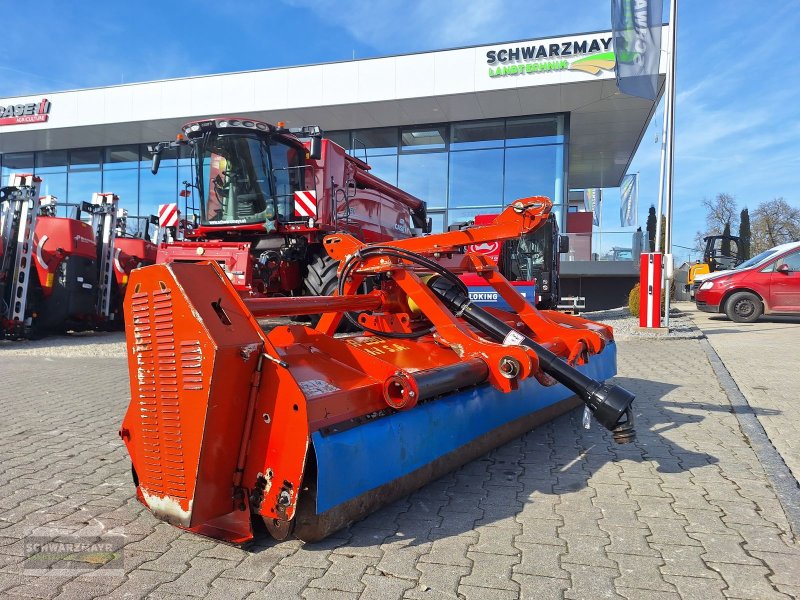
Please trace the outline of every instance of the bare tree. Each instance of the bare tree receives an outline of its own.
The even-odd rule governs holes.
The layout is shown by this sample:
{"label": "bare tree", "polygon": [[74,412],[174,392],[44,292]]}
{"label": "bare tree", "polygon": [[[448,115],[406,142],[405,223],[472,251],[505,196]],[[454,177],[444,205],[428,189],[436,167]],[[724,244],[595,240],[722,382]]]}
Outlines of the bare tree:
{"label": "bare tree", "polygon": [[706,219],[706,231],[702,236],[713,235],[718,235],[722,233],[726,224],[730,224],[730,227],[734,228],[738,226],[739,216],[736,200],[733,195],[726,193],[718,193],[714,199],[703,198],[702,203],[707,212]]}
{"label": "bare tree", "polygon": [[760,203],[753,213],[751,228],[752,232],[752,253],[756,254],[775,246],[781,244],[800,240],[800,209],[791,206],[782,198],[777,198],[773,200]]}

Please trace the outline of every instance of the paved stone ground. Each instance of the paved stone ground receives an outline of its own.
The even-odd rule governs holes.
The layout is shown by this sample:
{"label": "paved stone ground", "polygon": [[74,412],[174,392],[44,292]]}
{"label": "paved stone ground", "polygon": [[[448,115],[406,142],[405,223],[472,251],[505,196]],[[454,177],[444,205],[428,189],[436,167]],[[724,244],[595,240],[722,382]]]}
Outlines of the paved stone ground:
{"label": "paved stone ground", "polygon": [[[416,600],[447,598],[617,598],[642,599],[787,598],[800,596],[800,547],[789,538],[787,521],[758,459],[742,434],[698,340],[631,340],[620,343],[620,383],[637,394],[637,443],[618,447],[599,426],[583,431],[578,410],[511,442],[319,544],[266,541],[244,551],[188,534],[154,519],[133,497],[128,460],[116,434],[128,397],[124,359],[0,355],[0,597],[169,598],[204,596],[234,600],[238,598],[406,598]],[[99,535],[105,540],[124,535],[123,564],[115,570],[102,553],[61,558],[43,551],[30,556],[30,542],[42,538],[94,540]],[[48,576],[29,571],[32,566],[54,569]]]}
{"label": "paved stone ground", "polygon": [[720,315],[714,315],[699,311],[691,305],[687,305],[691,315],[697,325],[706,336],[756,413],[767,434],[798,481],[800,481],[800,438],[797,433],[800,429],[800,317],[765,317],[752,324],[735,323]]}

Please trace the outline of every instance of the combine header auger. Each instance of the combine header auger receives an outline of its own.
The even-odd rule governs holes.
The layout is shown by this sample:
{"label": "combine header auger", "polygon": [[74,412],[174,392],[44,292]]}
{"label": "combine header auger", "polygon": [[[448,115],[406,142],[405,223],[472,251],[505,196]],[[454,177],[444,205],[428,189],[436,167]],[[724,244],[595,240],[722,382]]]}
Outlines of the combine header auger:
{"label": "combine header auger", "polygon": [[[317,541],[391,501],[583,402],[620,444],[634,439],[630,392],[602,382],[616,373],[616,351],[611,328],[573,316],[535,309],[525,301],[484,256],[462,252],[470,244],[514,238],[543,224],[552,206],[546,197],[518,200],[487,226],[373,245],[365,244],[344,233],[327,237],[324,245],[332,259],[341,261],[337,296],[278,298],[241,298],[221,267],[213,262],[153,265],[133,272],[125,307],[132,400],[119,433],[130,452],[138,498],[158,517],[190,531],[239,544],[252,540],[251,518],[261,517],[272,535],[280,540],[292,534],[304,541]],[[477,272],[510,304],[513,313],[473,306],[454,272]],[[278,326],[265,334],[256,318],[323,313],[315,330],[301,325]],[[343,317],[357,322],[363,333],[339,338],[332,335]],[[370,293],[359,293],[367,276],[380,284]]]}

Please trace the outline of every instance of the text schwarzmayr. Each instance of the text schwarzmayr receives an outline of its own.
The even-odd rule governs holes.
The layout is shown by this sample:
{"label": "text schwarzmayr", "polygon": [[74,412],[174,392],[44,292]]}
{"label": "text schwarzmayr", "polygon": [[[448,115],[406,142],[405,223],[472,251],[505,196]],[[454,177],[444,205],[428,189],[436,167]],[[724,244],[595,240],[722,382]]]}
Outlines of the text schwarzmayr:
{"label": "text schwarzmayr", "polygon": [[612,37],[587,40],[525,46],[519,46],[498,50],[491,50],[486,53],[487,64],[505,63],[515,61],[521,61],[586,54],[610,50]]}

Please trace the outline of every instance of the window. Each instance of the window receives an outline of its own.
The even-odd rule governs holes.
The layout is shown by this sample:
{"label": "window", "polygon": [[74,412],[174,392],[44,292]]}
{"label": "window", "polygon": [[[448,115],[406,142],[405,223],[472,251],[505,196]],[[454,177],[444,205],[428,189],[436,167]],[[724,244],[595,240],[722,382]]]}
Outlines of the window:
{"label": "window", "polygon": [[448,179],[447,172],[447,153],[424,153],[403,155],[399,156],[398,186],[405,191],[427,202],[428,208],[442,208],[446,206],[447,183]]}
{"label": "window", "polygon": [[548,197],[556,203],[561,195],[556,189],[556,182],[560,184],[563,168],[563,162],[558,160],[560,146],[530,146],[532,147],[508,148],[506,152],[504,194],[504,203],[509,204],[520,198],[541,195]]}
{"label": "window", "polygon": [[91,202],[93,194],[102,191],[101,173],[98,169],[94,171],[80,172],[73,172],[69,173],[67,181],[67,200],[73,204],[83,202]]}
{"label": "window", "polygon": [[446,146],[447,132],[448,126],[432,126],[423,128],[403,130],[401,137],[401,148],[403,152],[412,152],[428,150],[444,150]]}
{"label": "window", "polygon": [[508,119],[506,126],[506,146],[538,145],[560,143],[564,142],[564,135],[563,116],[549,116],[547,117],[531,117],[519,119]]}
{"label": "window", "polygon": [[34,156],[32,152],[27,152],[23,153],[15,153],[3,155],[2,170],[2,185],[7,185],[9,175],[15,173],[33,173],[34,169]]}
{"label": "window", "polygon": [[343,132],[325,132],[324,137],[334,142],[349,152],[351,147],[350,136],[350,131],[345,131]]}
{"label": "window", "polygon": [[429,212],[428,216],[431,220],[432,225],[431,229],[431,233],[439,233],[444,231],[445,227],[445,212]]}
{"label": "window", "polygon": [[70,171],[83,170],[99,170],[101,162],[101,153],[99,148],[91,148],[93,149],[71,150],[69,154],[70,164]]}
{"label": "window", "polygon": [[800,252],[796,252],[776,261],[777,266],[784,264],[788,265],[790,272],[800,272]]}
{"label": "window", "polygon": [[480,206],[488,204],[500,204],[503,199],[503,149],[492,149],[490,150],[476,150],[450,153],[449,198],[449,207],[455,207]]}
{"label": "window", "polygon": [[158,214],[158,205],[178,202],[177,189],[177,169],[173,167],[166,167],[162,164],[157,175],[153,175],[148,168],[139,170],[139,197],[138,208],[134,213],[131,209],[131,213],[142,216]]}
{"label": "window", "polygon": [[392,156],[370,156],[368,163],[371,168],[370,173],[393,185],[397,185],[397,179],[398,157],[394,155]]}
{"label": "window", "polygon": [[57,150],[53,151],[36,152],[36,174],[41,175],[47,173],[64,173],[67,169],[68,159],[66,150]]}
{"label": "window", "polygon": [[398,132],[397,128],[374,128],[376,129],[357,130],[353,132],[352,151],[353,155],[369,163],[374,156],[392,155],[397,154],[398,144]]}
{"label": "window", "polygon": [[130,216],[136,216],[138,208],[138,183],[139,175],[137,169],[125,169],[119,170],[105,171],[103,175],[103,192],[116,194],[119,198],[119,207],[127,210]]}
{"label": "window", "polygon": [[496,214],[502,211],[502,206],[486,206],[484,207],[467,209],[449,210],[448,213],[448,225],[452,225],[460,222],[473,221],[476,215],[483,214]]}
{"label": "window", "polygon": [[140,158],[138,145],[126,145],[122,146],[115,146],[104,148],[104,157],[103,166],[104,170],[129,169],[134,169],[138,168]]}
{"label": "window", "polygon": [[505,129],[503,121],[492,121],[488,122],[469,122],[453,124],[450,150],[459,150],[489,148],[502,148],[504,144]]}

